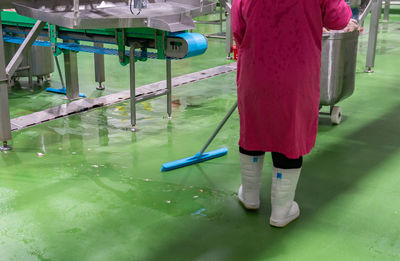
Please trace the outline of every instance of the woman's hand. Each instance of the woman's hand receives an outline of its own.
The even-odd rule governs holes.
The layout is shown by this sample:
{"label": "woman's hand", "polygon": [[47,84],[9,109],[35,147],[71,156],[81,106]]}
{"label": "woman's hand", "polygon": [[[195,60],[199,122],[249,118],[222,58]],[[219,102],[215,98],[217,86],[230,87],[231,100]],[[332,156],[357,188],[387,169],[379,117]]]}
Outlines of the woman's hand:
{"label": "woman's hand", "polygon": [[358,22],[354,19],[350,19],[349,23],[348,24],[343,30],[345,32],[352,32],[356,30],[359,30],[361,32],[363,28],[361,27],[360,26]]}

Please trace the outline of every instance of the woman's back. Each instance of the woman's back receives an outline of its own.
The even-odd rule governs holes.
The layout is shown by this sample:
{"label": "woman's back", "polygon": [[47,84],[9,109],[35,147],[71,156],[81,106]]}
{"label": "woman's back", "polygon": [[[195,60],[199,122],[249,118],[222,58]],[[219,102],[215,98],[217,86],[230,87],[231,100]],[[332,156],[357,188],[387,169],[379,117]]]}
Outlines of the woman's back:
{"label": "woman's back", "polygon": [[[289,157],[296,158],[309,152],[314,145],[318,122],[319,94],[321,56],[322,28],[341,29],[345,27],[351,18],[351,11],[348,5],[342,0],[234,0],[232,10],[232,24],[235,40],[239,48],[238,73],[238,90],[239,110],[242,115],[247,115],[241,122],[241,134],[240,145],[251,150],[272,151],[283,153]],[[257,110],[264,110],[261,118]]]}

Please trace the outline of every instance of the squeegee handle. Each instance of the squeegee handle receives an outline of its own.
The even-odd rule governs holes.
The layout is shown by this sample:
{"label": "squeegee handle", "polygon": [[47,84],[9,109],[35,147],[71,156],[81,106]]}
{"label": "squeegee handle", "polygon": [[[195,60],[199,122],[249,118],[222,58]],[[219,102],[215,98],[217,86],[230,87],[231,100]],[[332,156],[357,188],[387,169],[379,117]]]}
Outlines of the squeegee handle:
{"label": "squeegee handle", "polygon": [[237,100],[235,103],[226,115],[212,135],[199,153],[199,155],[202,155],[208,147],[209,146],[220,131],[227,121],[231,116],[236,109],[237,107]]}
{"label": "squeegee handle", "polygon": [[54,56],[54,60],[55,58],[57,68],[59,75],[62,87],[63,88],[67,87],[66,86],[64,81],[62,72],[60,66],[59,61],[57,56]]}

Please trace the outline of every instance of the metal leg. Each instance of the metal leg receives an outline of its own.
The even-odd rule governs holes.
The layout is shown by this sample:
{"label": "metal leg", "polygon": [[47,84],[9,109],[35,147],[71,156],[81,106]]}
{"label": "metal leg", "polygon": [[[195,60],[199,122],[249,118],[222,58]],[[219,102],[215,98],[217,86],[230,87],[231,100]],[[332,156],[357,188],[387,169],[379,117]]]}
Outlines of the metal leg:
{"label": "metal leg", "polygon": [[223,35],[223,8],[221,3],[220,5],[220,13],[219,11],[220,18],[220,22],[219,26],[220,30],[219,34],[222,35]]}
{"label": "metal leg", "polygon": [[79,6],[80,8],[79,0],[74,0],[73,2],[74,18],[74,25],[76,26],[78,24],[79,14]]}
{"label": "metal leg", "polygon": [[167,109],[168,119],[171,119],[172,117],[172,67],[171,60],[167,59],[166,62],[166,71],[167,81],[166,79],[167,87]]}
{"label": "metal leg", "polygon": [[[99,85],[95,88],[98,90],[103,90],[105,89],[105,85],[104,87],[103,82],[105,82],[105,68],[104,55],[102,54],[96,54],[94,55],[95,71],[95,80],[98,84]],[[101,43],[94,43],[94,46],[97,47],[103,48],[105,44]]]}
{"label": "metal leg", "polygon": [[385,0],[384,15],[384,21],[387,21],[385,22],[389,21],[390,8],[391,2],[390,0]]}
{"label": "metal leg", "polygon": [[22,59],[21,62],[25,59],[26,60],[28,65],[25,67],[20,68],[22,67],[17,68],[15,72],[19,71],[20,70],[27,70],[28,76],[28,88],[31,90],[33,90],[34,86],[33,81],[33,75],[32,58],[32,53],[31,51],[27,49],[24,53],[24,59]]}
{"label": "metal leg", "polygon": [[33,66],[29,65],[28,72],[28,84],[30,89],[33,90],[33,78],[32,67]]}
{"label": "metal leg", "polygon": [[77,55],[75,52],[69,51],[71,52],[64,53],[65,72],[66,82],[66,94],[67,98],[71,100],[79,98],[79,83],[78,72]]}
{"label": "metal leg", "polygon": [[[75,53],[75,59],[73,56],[69,56],[69,54],[64,54],[65,69],[65,73],[68,87],[66,86],[60,66],[59,61],[57,56],[54,56],[62,87],[62,88],[59,89],[55,88],[46,88],[46,91],[61,94],[67,95],[68,100],[69,99],[76,99],[76,92],[78,92],[79,97],[85,98],[87,96],[79,93],[79,83],[77,70],[77,58]],[[70,97],[68,97],[68,92],[70,92]],[[66,64],[68,63],[69,65]]]}
{"label": "metal leg", "polygon": [[131,45],[130,50],[130,92],[131,100],[130,98],[131,114],[131,130],[132,132],[136,132],[137,128],[136,127],[136,95],[135,68],[135,49],[134,45]]}
{"label": "metal leg", "polygon": [[42,85],[44,81],[44,76],[37,76],[36,80],[37,79],[36,81],[38,85]]}
{"label": "metal leg", "polygon": [[382,4],[382,0],[377,0],[373,9],[371,13],[370,30],[369,34],[368,47],[367,53],[366,68],[366,72],[371,73],[373,72],[374,62],[375,64],[375,56],[376,50],[377,40],[379,25],[379,20],[381,16]]}
{"label": "metal leg", "polygon": [[[6,78],[5,73],[4,63],[3,62],[3,66],[1,65],[0,71],[1,79],[0,77],[1,82],[0,87],[0,142],[2,142],[2,146],[0,147],[0,151],[4,151],[9,150],[12,148],[7,145],[7,141],[12,139],[11,132],[11,127],[9,107],[8,100],[8,87]],[[4,59],[0,59],[2,60],[4,61]]]}
{"label": "metal leg", "polygon": [[233,47],[233,34],[231,24],[231,5],[229,0],[226,0],[225,7],[227,13],[226,22],[226,47],[227,59],[232,59],[231,54]]}
{"label": "metal leg", "polygon": [[0,147],[0,151],[10,150],[12,148],[8,146],[7,141],[12,139],[11,130],[10,114],[8,100],[8,86],[7,82],[8,82],[7,78],[5,65],[4,48],[3,35],[1,23],[1,13],[0,16],[0,142],[2,142],[2,146]]}
{"label": "metal leg", "polygon": [[54,58],[56,62],[57,71],[58,71],[62,87],[62,88],[66,88],[63,76],[59,62],[58,57],[56,56],[54,56]]}

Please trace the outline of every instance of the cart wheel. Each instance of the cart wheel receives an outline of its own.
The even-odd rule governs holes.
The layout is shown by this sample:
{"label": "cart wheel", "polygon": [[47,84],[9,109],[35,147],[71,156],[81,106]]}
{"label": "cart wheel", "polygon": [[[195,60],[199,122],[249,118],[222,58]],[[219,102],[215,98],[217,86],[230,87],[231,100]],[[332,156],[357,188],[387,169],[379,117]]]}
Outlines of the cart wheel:
{"label": "cart wheel", "polygon": [[333,106],[331,109],[331,122],[336,125],[339,125],[341,123],[342,117],[342,111],[341,107],[337,106]]}
{"label": "cart wheel", "polygon": [[41,76],[37,77],[37,83],[38,85],[42,85],[43,83],[43,77],[39,77]]}
{"label": "cart wheel", "polygon": [[51,81],[52,77],[52,74],[51,73],[47,75],[45,75],[45,81]]}

